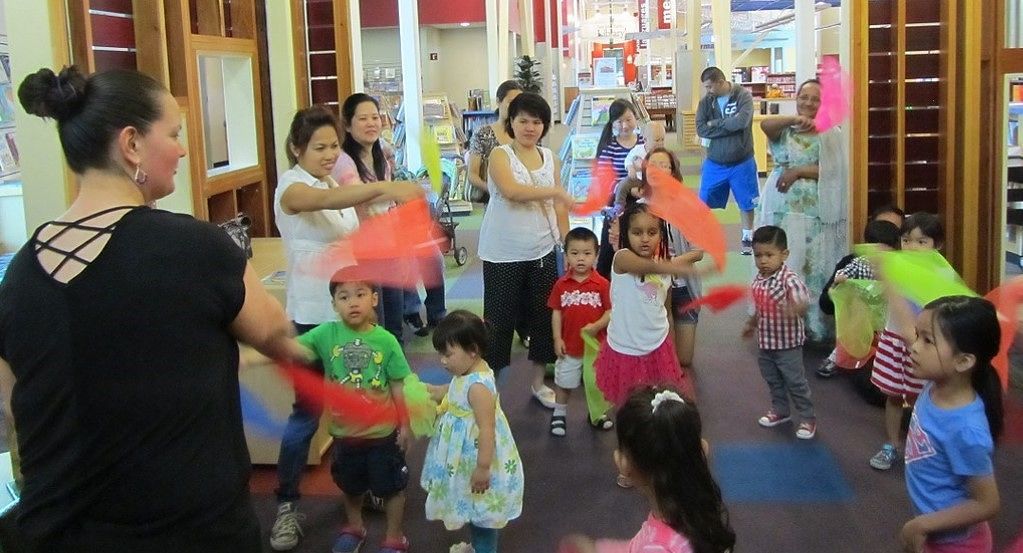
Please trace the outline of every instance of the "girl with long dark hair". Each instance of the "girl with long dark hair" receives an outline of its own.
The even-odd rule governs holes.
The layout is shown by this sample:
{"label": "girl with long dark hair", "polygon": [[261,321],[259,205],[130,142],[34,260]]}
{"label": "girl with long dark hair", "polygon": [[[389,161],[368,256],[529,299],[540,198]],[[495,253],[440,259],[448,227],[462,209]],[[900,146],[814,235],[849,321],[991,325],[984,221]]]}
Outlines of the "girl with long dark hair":
{"label": "girl with long dark hair", "polygon": [[620,473],[628,477],[649,500],[651,513],[635,537],[629,543],[601,540],[595,543],[584,536],[569,538],[562,543],[561,553],[606,553],[632,551],[659,551],[705,553],[726,553],[733,548],[736,540],[720,490],[711,473],[707,457],[708,444],[702,437],[702,422],[695,404],[670,388],[645,387],[634,391],[617,413],[618,448],[614,451],[614,461]]}

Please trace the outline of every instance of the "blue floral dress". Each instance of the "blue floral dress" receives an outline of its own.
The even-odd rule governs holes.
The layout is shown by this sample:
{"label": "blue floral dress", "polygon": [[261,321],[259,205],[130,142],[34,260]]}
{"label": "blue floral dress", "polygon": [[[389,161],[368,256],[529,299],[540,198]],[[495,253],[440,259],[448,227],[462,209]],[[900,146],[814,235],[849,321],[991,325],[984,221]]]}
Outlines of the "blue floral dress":
{"label": "blue floral dress", "polygon": [[821,137],[817,134],[793,132],[791,128],[785,128],[778,139],[769,144],[775,165],[761,192],[757,225],[774,225],[786,230],[790,254],[786,264],[803,279],[809,291],[811,300],[806,317],[807,339],[816,342],[824,342],[832,338],[832,331],[816,301],[834,272],[835,265],[848,249],[846,219],[829,225],[822,221],[817,179],[797,179],[786,193],[778,192],[776,184],[782,173],[788,168],[809,165],[819,165],[821,156]]}
{"label": "blue floral dress", "polygon": [[482,528],[501,528],[521,514],[524,480],[522,463],[507,420],[497,401],[495,431],[495,452],[491,467],[491,486],[484,494],[471,493],[471,476],[476,466],[479,430],[468,400],[469,387],[479,382],[497,396],[494,374],[488,367],[485,371],[454,377],[450,384],[447,395],[441,406],[443,412],[438,419],[436,430],[428,446],[420,483],[427,494],[425,509],[427,520],[442,520],[448,530],[456,530],[469,523]]}

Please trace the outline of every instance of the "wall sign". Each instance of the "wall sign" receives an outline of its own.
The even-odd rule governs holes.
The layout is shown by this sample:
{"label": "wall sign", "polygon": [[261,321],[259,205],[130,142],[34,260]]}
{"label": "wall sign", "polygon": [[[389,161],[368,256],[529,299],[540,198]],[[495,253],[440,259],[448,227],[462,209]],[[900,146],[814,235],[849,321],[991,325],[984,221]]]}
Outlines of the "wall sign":
{"label": "wall sign", "polygon": [[675,13],[675,0],[651,0],[657,2],[658,14],[658,29],[671,29],[674,23]]}
{"label": "wall sign", "polygon": [[[650,32],[650,12],[649,7],[651,1],[659,1],[657,0],[638,0],[639,16],[639,29],[641,33]],[[648,46],[648,42],[645,38],[639,41],[638,45],[640,49],[646,49]]]}

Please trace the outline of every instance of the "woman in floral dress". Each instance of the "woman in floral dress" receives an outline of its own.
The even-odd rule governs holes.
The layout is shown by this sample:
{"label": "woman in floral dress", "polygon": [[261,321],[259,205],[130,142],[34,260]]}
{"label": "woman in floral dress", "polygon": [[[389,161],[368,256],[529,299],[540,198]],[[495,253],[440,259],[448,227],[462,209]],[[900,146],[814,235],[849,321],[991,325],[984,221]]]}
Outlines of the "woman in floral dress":
{"label": "woman in floral dress", "polygon": [[[757,226],[774,225],[786,230],[790,252],[787,265],[801,276],[809,289],[812,297],[819,297],[840,258],[848,252],[848,189],[846,165],[841,143],[841,131],[837,127],[824,133],[817,133],[814,122],[820,105],[820,83],[810,79],[801,85],[797,94],[797,115],[773,117],[762,121],[761,126],[767,136],[775,167],[760,192],[760,204],[757,208]],[[824,344],[832,338],[832,330],[814,301],[806,316],[808,341]]]}

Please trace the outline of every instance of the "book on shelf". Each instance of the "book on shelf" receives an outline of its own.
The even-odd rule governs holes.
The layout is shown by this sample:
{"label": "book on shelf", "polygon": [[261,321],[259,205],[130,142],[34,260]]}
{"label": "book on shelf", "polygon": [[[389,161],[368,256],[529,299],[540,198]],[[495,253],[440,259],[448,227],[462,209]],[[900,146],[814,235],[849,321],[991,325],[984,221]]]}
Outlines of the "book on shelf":
{"label": "book on shelf", "polygon": [[609,108],[616,98],[613,96],[595,96],[591,99],[590,106],[591,110],[590,115],[591,119],[590,126],[601,126],[605,124],[609,121]]}
{"label": "book on shelf", "polygon": [[19,171],[19,166],[16,147],[12,151],[13,139],[13,132],[6,134],[3,140],[0,140],[0,173],[7,175]]}
{"label": "book on shelf", "polygon": [[429,98],[423,100],[423,118],[429,118],[440,119],[449,117],[449,113],[447,104],[445,100],[441,98]]}
{"label": "book on shelf", "polygon": [[571,139],[572,145],[572,157],[577,160],[586,160],[595,158],[597,155],[597,146],[600,138],[594,136],[576,136]]}
{"label": "book on shelf", "polygon": [[584,170],[582,168],[578,168],[572,172],[568,182],[568,186],[566,190],[571,197],[578,201],[584,201],[588,195],[590,186],[592,180],[592,176],[588,168]]}
{"label": "book on shelf", "polygon": [[579,107],[582,103],[581,97],[577,96],[572,102],[569,109],[565,122],[566,125],[571,126],[574,121],[576,116],[578,115]]}

